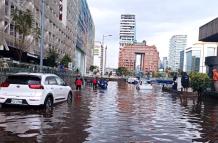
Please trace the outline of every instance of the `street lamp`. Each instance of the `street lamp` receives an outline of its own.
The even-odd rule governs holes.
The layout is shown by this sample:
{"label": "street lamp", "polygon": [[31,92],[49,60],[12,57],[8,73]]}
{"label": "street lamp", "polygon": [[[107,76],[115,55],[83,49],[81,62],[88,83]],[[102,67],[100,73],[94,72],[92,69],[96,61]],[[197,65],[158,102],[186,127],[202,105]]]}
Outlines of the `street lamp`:
{"label": "street lamp", "polygon": [[[106,65],[106,61],[107,55],[106,57],[107,53],[107,47],[105,47],[105,54],[104,51],[104,38],[106,37],[110,37],[113,35],[103,35],[102,40],[101,54],[101,68],[102,66],[101,76],[103,76],[105,69]],[[105,58],[105,62],[104,60]]]}
{"label": "street lamp", "polygon": [[41,28],[40,26],[41,29],[40,34],[41,34],[40,39],[41,37],[40,42],[40,72],[42,72],[43,62],[43,58],[44,44],[44,18],[45,8],[44,10],[45,5],[45,1],[44,0],[40,0],[40,5],[41,9],[40,7],[41,11],[40,13],[41,15],[40,24]]}

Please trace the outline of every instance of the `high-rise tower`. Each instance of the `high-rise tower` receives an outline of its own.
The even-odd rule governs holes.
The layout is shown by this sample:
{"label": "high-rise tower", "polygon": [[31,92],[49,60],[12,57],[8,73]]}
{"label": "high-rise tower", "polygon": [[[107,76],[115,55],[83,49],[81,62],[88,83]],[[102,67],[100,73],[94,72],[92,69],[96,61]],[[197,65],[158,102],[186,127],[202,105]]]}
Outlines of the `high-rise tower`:
{"label": "high-rise tower", "polygon": [[170,39],[169,50],[169,63],[168,63],[170,68],[174,71],[177,72],[180,67],[180,52],[184,50],[186,48],[187,44],[187,35],[175,35]]}
{"label": "high-rise tower", "polygon": [[129,14],[123,14],[121,15],[120,28],[120,46],[122,47],[126,45],[132,44],[136,42],[136,20],[135,15]]}

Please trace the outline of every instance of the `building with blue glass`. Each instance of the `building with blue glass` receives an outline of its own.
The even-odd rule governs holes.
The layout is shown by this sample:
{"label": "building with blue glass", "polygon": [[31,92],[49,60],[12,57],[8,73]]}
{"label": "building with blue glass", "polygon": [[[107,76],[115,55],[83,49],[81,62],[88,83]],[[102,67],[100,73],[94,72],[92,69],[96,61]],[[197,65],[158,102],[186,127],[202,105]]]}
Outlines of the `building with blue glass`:
{"label": "building with blue glass", "polygon": [[184,66],[184,71],[189,72],[187,73],[193,72],[197,72],[206,73],[208,70],[207,66],[205,64],[205,57],[214,56],[215,56],[217,51],[216,50],[217,44],[215,43],[203,42],[200,42],[193,44],[193,46],[185,49],[184,62],[183,68]]}

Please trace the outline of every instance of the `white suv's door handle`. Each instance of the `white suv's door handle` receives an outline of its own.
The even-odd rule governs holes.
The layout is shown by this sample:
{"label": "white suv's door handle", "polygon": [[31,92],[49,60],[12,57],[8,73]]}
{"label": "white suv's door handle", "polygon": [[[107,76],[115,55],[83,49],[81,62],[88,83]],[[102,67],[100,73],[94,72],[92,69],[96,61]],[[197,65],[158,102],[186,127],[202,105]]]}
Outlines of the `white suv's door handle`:
{"label": "white suv's door handle", "polygon": [[50,88],[53,89],[55,88]]}

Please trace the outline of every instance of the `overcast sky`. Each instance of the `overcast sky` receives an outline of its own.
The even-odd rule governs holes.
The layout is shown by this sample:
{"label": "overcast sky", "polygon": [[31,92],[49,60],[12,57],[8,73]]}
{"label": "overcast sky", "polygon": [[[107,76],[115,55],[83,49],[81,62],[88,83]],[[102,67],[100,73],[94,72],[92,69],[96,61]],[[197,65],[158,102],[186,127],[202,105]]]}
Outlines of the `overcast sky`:
{"label": "overcast sky", "polygon": [[114,36],[110,37],[105,37],[104,43],[108,45],[107,62],[107,67],[118,67],[119,43],[119,36],[120,18],[121,14],[136,14],[136,38],[139,43],[143,40],[146,40],[148,45],[155,45],[160,53],[160,57],[168,56],[169,43],[169,39],[174,35],[181,34],[188,34],[188,46],[190,46],[195,42],[197,42],[198,38],[199,27],[210,21],[218,16],[218,0],[87,0],[89,5],[90,10],[95,24],[95,41],[102,41],[102,36],[110,34]]}

